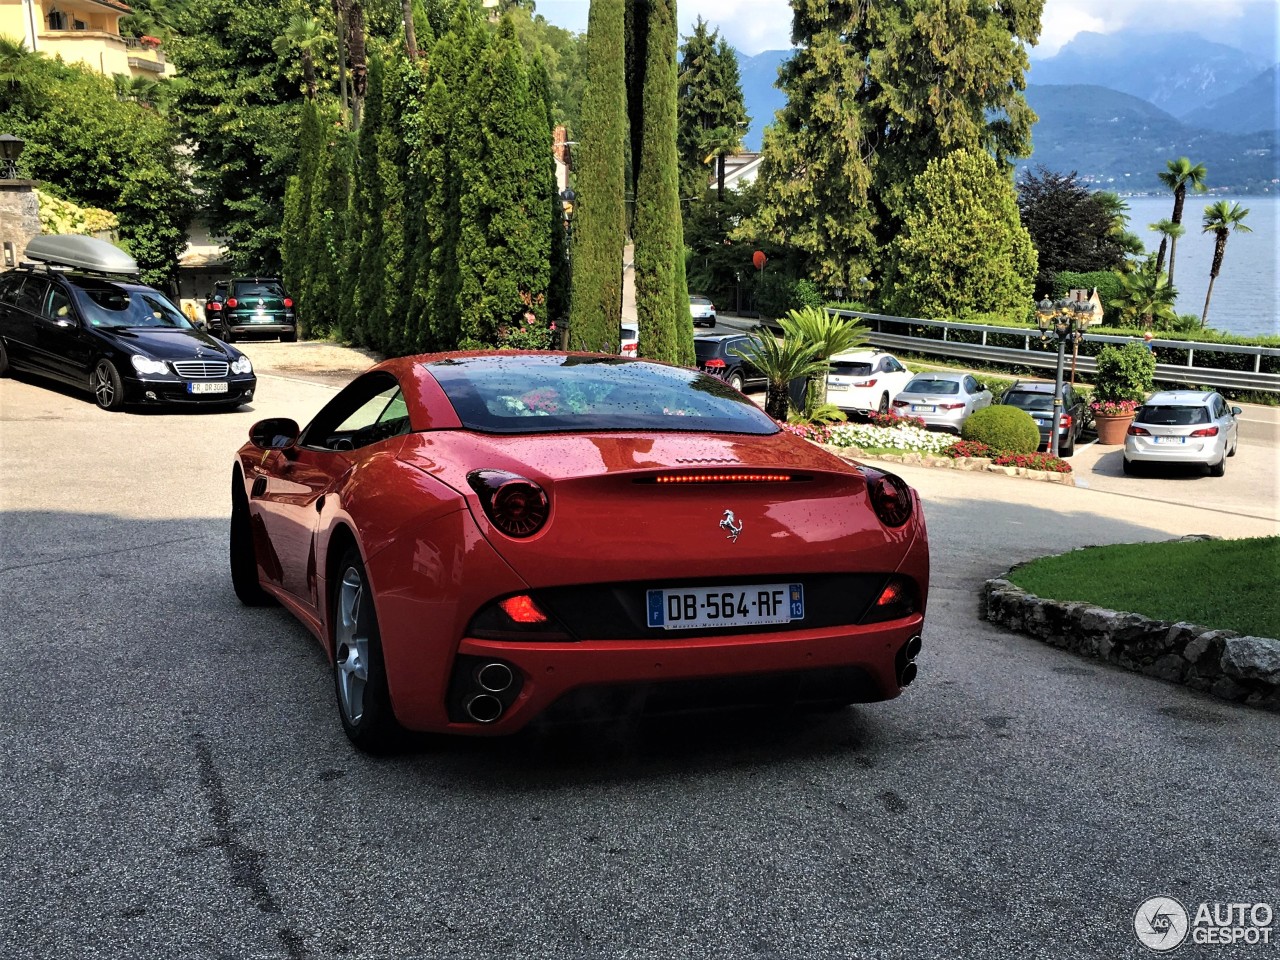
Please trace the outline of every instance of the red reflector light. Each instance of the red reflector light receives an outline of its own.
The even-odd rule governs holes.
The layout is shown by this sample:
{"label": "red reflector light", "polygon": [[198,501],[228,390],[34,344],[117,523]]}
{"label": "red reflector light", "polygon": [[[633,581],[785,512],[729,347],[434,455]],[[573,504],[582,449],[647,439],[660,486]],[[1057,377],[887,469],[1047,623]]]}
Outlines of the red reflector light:
{"label": "red reflector light", "polygon": [[1195,430],[1188,436],[1193,437],[1210,437],[1218,435],[1220,429],[1216,426]]}
{"label": "red reflector light", "polygon": [[697,474],[660,474],[654,478],[654,483],[663,484],[737,483],[744,482],[788,482],[794,479],[791,475],[776,473],[750,472],[733,472],[731,473]]}
{"label": "red reflector light", "polygon": [[234,308],[238,305],[238,301],[234,298],[229,298],[226,302],[227,308]]}
{"label": "red reflector light", "polygon": [[206,310],[210,312],[219,312],[222,308],[222,303],[215,301],[206,304]]}
{"label": "red reflector light", "polygon": [[876,607],[885,607],[900,602],[904,594],[904,587],[902,581],[896,580],[892,580],[883,590],[876,601]]}
{"label": "red reflector light", "polygon": [[726,362],[722,359],[714,358],[707,361],[704,366],[708,369],[722,369],[726,367]]}
{"label": "red reflector light", "polygon": [[1131,424],[1126,433],[1131,436],[1150,436],[1149,431],[1144,428]]}
{"label": "red reflector light", "polygon": [[548,618],[528,595],[518,595],[499,602],[499,606],[514,623],[524,624],[536,624],[548,622]]}
{"label": "red reflector light", "polygon": [[292,308],[294,304],[292,299],[286,297],[283,301],[283,306],[287,308]]}

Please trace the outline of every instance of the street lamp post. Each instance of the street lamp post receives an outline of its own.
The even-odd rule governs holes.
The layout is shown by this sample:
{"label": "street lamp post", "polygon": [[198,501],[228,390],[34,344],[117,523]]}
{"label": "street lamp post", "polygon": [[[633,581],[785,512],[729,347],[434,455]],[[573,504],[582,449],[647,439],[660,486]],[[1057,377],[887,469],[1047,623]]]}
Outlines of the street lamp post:
{"label": "street lamp post", "polygon": [[1084,331],[1090,324],[1095,309],[1091,302],[1065,299],[1054,302],[1045,297],[1037,306],[1037,322],[1042,342],[1052,337],[1056,340],[1057,356],[1053,405],[1048,450],[1051,456],[1057,457],[1059,453],[1059,443],[1064,407],[1062,396],[1063,391],[1065,348],[1067,341],[1077,345],[1082,340]]}
{"label": "street lamp post", "polygon": [[25,141],[10,134],[2,134],[0,138],[0,179],[18,179],[16,163],[24,149]]}
{"label": "street lamp post", "polygon": [[[565,232],[566,268],[566,280],[569,291],[569,303],[572,298],[573,253],[572,246],[573,237],[572,230],[572,225],[576,202],[576,193],[567,186],[559,195],[562,207],[562,214]],[[560,350],[567,350],[569,342],[569,315],[567,311],[562,319],[560,335]]]}

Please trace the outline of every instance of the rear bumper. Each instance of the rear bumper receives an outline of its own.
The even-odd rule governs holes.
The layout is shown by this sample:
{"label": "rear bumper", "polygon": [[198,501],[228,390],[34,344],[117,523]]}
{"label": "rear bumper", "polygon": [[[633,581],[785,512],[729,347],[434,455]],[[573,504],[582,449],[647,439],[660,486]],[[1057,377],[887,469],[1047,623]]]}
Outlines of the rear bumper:
{"label": "rear bumper", "polygon": [[297,328],[295,321],[271,321],[273,322],[251,323],[233,322],[229,324],[223,324],[222,329],[236,336],[257,334],[275,336],[295,333]]}
{"label": "rear bumper", "polygon": [[1225,455],[1227,441],[1225,434],[1221,434],[1208,442],[1194,441],[1178,444],[1155,444],[1150,438],[1132,437],[1126,438],[1124,449],[1124,457],[1131,462],[1211,465],[1219,463]]}

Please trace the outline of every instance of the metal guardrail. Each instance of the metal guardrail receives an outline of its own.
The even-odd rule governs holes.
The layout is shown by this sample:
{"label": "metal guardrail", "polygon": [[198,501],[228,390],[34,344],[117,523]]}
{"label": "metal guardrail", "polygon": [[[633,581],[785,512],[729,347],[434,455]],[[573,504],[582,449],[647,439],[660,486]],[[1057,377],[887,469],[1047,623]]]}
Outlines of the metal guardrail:
{"label": "metal guardrail", "polygon": [[[1038,329],[997,326],[896,317],[855,311],[829,309],[830,313],[870,321],[872,328],[867,340],[874,346],[900,351],[967,360],[1054,369],[1056,365],[1056,350],[1033,349],[1032,342],[1039,343]],[[1152,346],[1186,352],[1187,364],[1157,363],[1154,377],[1157,382],[1168,385],[1204,386],[1251,391],[1280,393],[1280,374],[1263,372],[1260,365],[1263,357],[1280,357],[1280,349],[1275,348],[1191,341],[1154,339]],[[1236,353],[1253,355],[1253,371],[1195,365],[1196,353]],[[884,331],[885,325],[942,328],[942,338],[922,337]],[[1133,340],[1128,337],[1086,333],[1085,341],[1122,345]],[[1023,347],[1010,347],[987,344],[992,334],[1023,338]],[[1097,371],[1093,357],[1080,355],[1073,360],[1077,372],[1087,375]],[[970,343],[949,339],[948,335],[953,329],[980,333],[980,343]]]}

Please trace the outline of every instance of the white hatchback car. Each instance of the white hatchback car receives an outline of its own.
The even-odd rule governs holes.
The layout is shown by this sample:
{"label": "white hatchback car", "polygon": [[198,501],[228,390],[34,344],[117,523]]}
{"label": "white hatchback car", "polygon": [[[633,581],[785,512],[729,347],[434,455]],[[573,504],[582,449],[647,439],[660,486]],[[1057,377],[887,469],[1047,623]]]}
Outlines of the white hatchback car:
{"label": "white hatchback car", "polygon": [[831,359],[827,381],[827,400],[842,410],[861,413],[888,412],[892,401],[914,376],[894,356],[876,351],[851,351],[834,355]]}
{"label": "white hatchback car", "polygon": [[624,321],[621,326],[620,335],[620,355],[630,357],[638,357],[638,349],[639,329],[637,324]]}
{"label": "white hatchback car", "polygon": [[1215,392],[1176,390],[1156,392],[1138,410],[1125,438],[1123,466],[1125,474],[1133,474],[1138,464],[1201,464],[1207,467],[1211,476],[1224,476],[1227,457],[1235,455],[1238,445],[1237,417],[1242,408],[1228,405],[1223,397]]}

